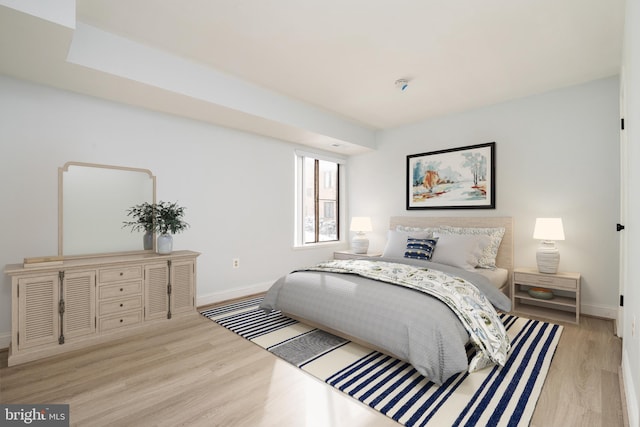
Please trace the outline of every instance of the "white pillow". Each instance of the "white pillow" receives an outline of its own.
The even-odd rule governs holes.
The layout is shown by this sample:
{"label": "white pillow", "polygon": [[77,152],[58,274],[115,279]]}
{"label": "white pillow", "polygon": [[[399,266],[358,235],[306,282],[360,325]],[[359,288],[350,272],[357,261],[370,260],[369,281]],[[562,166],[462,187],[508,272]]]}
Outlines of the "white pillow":
{"label": "white pillow", "polygon": [[433,262],[444,264],[473,271],[478,265],[479,260],[483,253],[483,249],[489,244],[489,238],[485,236],[448,234],[434,233],[434,237],[438,237],[438,242],[433,253],[431,260]]}
{"label": "white pillow", "polygon": [[496,267],[496,259],[499,247],[505,233],[505,227],[489,228],[463,227],[442,226],[439,230],[440,235],[446,234],[453,235],[462,235],[485,236],[489,236],[489,243],[483,248],[483,252],[479,258],[477,266],[481,268],[488,268],[492,269]]}
{"label": "white pillow", "polygon": [[382,256],[387,257],[403,258],[407,248],[407,242],[409,237],[420,239],[424,239],[432,237],[430,233],[417,231],[413,232],[405,231],[389,230],[388,232],[387,241]]}

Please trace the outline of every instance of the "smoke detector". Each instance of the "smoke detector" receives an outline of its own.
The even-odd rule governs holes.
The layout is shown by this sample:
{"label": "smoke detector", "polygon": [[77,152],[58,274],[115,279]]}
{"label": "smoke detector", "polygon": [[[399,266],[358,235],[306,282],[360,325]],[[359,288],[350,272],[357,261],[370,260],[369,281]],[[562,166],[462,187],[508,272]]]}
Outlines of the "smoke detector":
{"label": "smoke detector", "polygon": [[406,79],[399,79],[395,81],[395,86],[398,90],[402,92],[406,91],[406,90],[408,86],[408,80]]}

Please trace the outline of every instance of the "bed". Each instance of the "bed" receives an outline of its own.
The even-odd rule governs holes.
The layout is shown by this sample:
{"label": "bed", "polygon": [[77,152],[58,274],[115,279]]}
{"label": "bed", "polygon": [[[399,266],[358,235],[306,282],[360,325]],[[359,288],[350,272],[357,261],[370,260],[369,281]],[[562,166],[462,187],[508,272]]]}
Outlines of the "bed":
{"label": "bed", "polygon": [[[498,248],[495,261],[496,269],[479,269],[478,271],[489,278],[505,295],[509,296],[510,285],[513,275],[514,262],[513,251],[513,221],[512,217],[418,217],[396,216],[390,218],[390,226],[389,230],[395,230],[399,227],[418,228],[435,228],[444,226],[466,228],[484,229],[499,228],[503,228],[504,232]],[[501,280],[500,284],[496,283]]]}
{"label": "bed", "polygon": [[[465,346],[472,340],[479,354],[485,344],[478,341],[477,328],[484,325],[469,326],[467,316],[460,317],[447,299],[426,294],[415,286],[376,280],[365,274],[370,271],[409,271],[412,278],[416,274],[440,279],[449,287],[465,286],[461,300],[468,300],[466,292],[475,292],[492,311],[510,311],[510,301],[506,295],[513,266],[513,226],[511,217],[392,217],[386,246],[382,257],[368,260],[332,261],[293,272],[278,279],[267,292],[261,306],[265,311],[278,310],[290,317],[411,363],[417,371],[437,384],[441,384],[453,375],[466,370],[482,368],[486,363],[478,365],[475,358],[469,358]],[[402,257],[409,239],[421,242],[433,240],[437,237],[431,260]],[[509,345],[506,333],[502,336],[500,330],[502,323],[486,319],[488,309],[483,305],[480,318],[497,331],[488,345],[498,347],[506,357]],[[473,267],[487,252],[493,266]],[[484,236],[495,232],[501,236],[488,238]],[[479,303],[475,300],[469,304],[474,307]]]}

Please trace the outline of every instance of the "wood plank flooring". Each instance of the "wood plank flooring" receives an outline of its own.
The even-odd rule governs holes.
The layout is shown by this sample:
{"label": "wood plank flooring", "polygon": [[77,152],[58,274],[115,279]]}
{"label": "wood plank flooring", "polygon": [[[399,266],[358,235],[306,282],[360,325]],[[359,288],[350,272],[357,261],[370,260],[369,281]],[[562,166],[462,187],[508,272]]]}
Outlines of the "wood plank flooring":
{"label": "wood plank flooring", "polygon": [[[199,315],[194,315],[169,322],[157,330],[103,345],[13,367],[7,367],[7,351],[0,352],[0,403],[70,403],[71,424],[81,426],[320,426],[398,426],[395,422]],[[534,427],[573,426],[623,426],[623,420],[618,375],[622,343],[613,335],[613,321],[583,317],[580,326],[566,325],[557,351],[531,423]]]}

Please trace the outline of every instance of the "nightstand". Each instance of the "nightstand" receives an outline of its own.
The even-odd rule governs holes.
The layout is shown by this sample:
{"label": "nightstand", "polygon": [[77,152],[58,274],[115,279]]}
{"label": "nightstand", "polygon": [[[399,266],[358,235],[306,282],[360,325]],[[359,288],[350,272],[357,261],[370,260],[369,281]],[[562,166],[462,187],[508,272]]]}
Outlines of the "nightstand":
{"label": "nightstand", "polygon": [[352,251],[346,250],[348,251],[335,251],[333,257],[333,258],[337,260],[354,259],[363,259],[376,258],[381,256],[382,254],[378,252],[362,254],[357,254]]}
{"label": "nightstand", "polygon": [[[580,274],[571,272],[560,272],[553,274],[539,272],[533,268],[516,268],[514,271],[511,291],[512,305],[512,310],[519,313],[542,317],[551,320],[561,321],[579,324],[580,310]],[[540,287],[553,291],[553,299],[543,299],[535,298],[528,294],[528,290],[535,287]]]}

